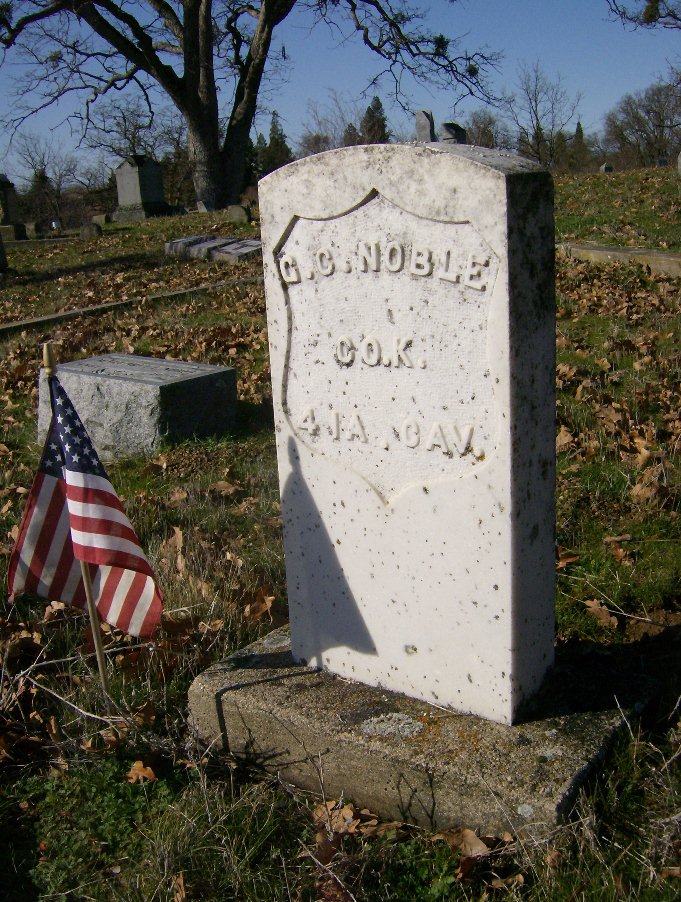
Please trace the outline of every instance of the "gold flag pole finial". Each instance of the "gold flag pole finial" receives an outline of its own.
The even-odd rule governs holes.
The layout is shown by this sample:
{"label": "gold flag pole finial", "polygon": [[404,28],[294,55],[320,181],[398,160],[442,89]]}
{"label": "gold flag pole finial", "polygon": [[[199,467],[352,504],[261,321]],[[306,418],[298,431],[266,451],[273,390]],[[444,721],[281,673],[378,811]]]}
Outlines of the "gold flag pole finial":
{"label": "gold flag pole finial", "polygon": [[51,342],[45,342],[43,345],[43,362],[46,375],[48,377],[52,376],[56,367],[56,364]]}

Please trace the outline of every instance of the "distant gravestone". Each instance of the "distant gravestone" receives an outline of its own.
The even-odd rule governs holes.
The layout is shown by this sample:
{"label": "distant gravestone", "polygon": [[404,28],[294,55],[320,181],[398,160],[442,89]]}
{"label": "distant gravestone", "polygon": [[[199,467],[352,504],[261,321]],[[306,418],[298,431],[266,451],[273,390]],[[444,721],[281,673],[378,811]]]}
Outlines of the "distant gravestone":
{"label": "distant gravestone", "polygon": [[14,184],[9,179],[6,174],[0,172],[0,224],[5,225],[13,224],[20,220],[18,208],[18,201]]}
{"label": "distant gravestone", "polygon": [[467,144],[467,134],[465,129],[456,123],[446,122],[441,125],[440,132],[441,141],[446,143]]}
{"label": "distant gravestone", "polygon": [[415,115],[416,139],[418,143],[429,143],[436,142],[437,140],[432,112],[428,110],[418,110]]}
{"label": "distant gravestone", "polygon": [[0,173],[0,237],[6,241],[27,239],[26,226],[20,221],[16,191],[14,185],[4,173]]}
{"label": "distant gravestone", "polygon": [[8,269],[8,265],[4,246],[2,236],[0,236],[0,273],[4,272]]}
{"label": "distant gravestone", "polygon": [[212,259],[215,261],[230,264],[235,264],[240,262],[244,262],[255,257],[260,258],[262,251],[262,241],[255,239],[243,239],[239,240],[233,240],[212,251]]}
{"label": "distant gravestone", "polygon": [[609,163],[604,163],[600,166],[599,171],[602,173],[611,173],[615,170],[614,169],[613,165]]}
{"label": "distant gravestone", "polygon": [[101,226],[93,221],[82,225],[79,232],[79,236],[81,240],[95,240],[103,235],[103,231]]}
{"label": "distant gravestone", "polygon": [[[163,441],[177,442],[190,438],[224,434],[233,426],[237,402],[235,369],[228,367],[113,353],[58,365],[57,375],[78,412],[100,456],[106,460],[156,452]],[[40,373],[38,429],[40,440],[46,435],[50,419],[50,403],[44,371]]]}
{"label": "distant gravestone", "polygon": [[504,723],[513,722],[521,702],[536,692],[553,658],[554,590],[554,321],[552,185],[550,175],[528,160],[484,148],[441,145],[380,145],[339,149],[280,169],[260,182],[263,253],[293,659],[347,678]]}
{"label": "distant gravestone", "polygon": [[112,222],[110,213],[106,213],[102,214],[97,214],[92,216],[91,221],[101,227]]}
{"label": "distant gravestone", "polygon": [[236,204],[235,205],[231,205],[226,208],[226,217],[229,222],[245,224],[249,223],[251,219],[250,210],[246,205]]}
{"label": "distant gravestone", "polygon": [[657,167],[660,168],[666,168],[669,164],[669,162],[667,158],[658,158],[656,162]]}
{"label": "distant gravestone", "polygon": [[118,197],[118,207],[112,216],[116,222],[140,221],[152,216],[168,215],[173,211],[165,201],[163,183],[162,168],[159,163],[143,155],[133,155],[122,162],[115,171]]}
{"label": "distant gravestone", "polygon": [[239,239],[227,237],[217,237],[209,235],[195,235],[170,241],[165,244],[165,254],[182,258],[207,259],[230,264],[242,262],[260,254],[262,246],[261,240],[255,239]]}

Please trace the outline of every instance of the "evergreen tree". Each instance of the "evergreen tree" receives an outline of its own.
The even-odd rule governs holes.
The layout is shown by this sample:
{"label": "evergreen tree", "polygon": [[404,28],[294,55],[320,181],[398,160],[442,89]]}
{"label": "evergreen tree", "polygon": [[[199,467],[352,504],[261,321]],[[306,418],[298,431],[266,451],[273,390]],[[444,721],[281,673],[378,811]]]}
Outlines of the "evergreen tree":
{"label": "evergreen tree", "polygon": [[360,131],[362,138],[362,143],[370,144],[389,143],[391,135],[387,122],[387,118],[381,101],[378,96],[374,96],[371,102],[361,120],[360,127]]}
{"label": "evergreen tree", "polygon": [[348,123],[343,134],[343,147],[353,146],[360,145],[364,143],[362,135],[353,123]]}
{"label": "evergreen tree", "polygon": [[293,161],[293,154],[287,142],[286,136],[281,125],[278,113],[275,110],[272,114],[269,136],[269,142],[265,144],[264,137],[260,134],[256,143],[256,149],[260,178]]}

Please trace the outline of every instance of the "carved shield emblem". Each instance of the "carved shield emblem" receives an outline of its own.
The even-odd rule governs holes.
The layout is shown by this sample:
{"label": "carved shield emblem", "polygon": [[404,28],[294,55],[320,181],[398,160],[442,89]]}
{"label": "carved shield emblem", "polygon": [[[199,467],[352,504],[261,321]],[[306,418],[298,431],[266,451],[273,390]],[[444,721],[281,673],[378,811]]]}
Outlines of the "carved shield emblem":
{"label": "carved shield emblem", "polygon": [[494,452],[496,430],[494,368],[489,359],[487,337],[490,300],[498,269],[498,258],[470,223],[430,221],[403,209],[375,192],[343,215],[324,220],[294,218],[274,254],[288,303],[289,331],[282,390],[284,412],[297,439],[313,451],[359,473],[387,503],[407,486],[466,477]]}

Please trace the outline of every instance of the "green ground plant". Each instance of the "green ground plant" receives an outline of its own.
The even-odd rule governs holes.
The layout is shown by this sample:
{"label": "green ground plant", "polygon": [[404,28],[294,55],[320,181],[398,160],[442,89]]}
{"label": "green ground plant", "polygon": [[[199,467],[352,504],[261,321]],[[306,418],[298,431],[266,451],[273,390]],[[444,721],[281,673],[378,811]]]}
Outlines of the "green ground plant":
{"label": "green ground plant", "polygon": [[[500,898],[539,900],[677,900],[681,846],[680,598],[681,572],[679,458],[681,451],[679,282],[620,265],[599,267],[558,258],[557,407],[557,630],[559,647],[585,654],[636,650],[639,672],[657,679],[660,689],[647,715],[621,735],[599,778],[584,788],[569,822],[541,845],[524,844],[513,837],[484,838],[488,851],[476,859],[466,853],[470,836],[454,829],[435,836],[407,825],[378,823],[350,807],[350,820],[323,814],[309,796],[245,770],[220,749],[199,747],[186,725],[187,686],[200,670],[286,619],[286,594],[270,396],[264,301],[258,264],[219,270],[214,264],[168,262],[162,253],[163,240],[216,227],[214,218],[196,216],[109,229],[99,244],[10,245],[7,257],[16,272],[0,283],[0,322],[127,297],[138,299],[130,309],[13,334],[0,342],[0,758],[0,896],[10,899],[247,900],[474,900]],[[140,642],[102,627],[116,713],[112,719],[99,687],[84,614],[36,598],[7,603],[4,588],[8,556],[40,451],[35,436],[36,378],[45,339],[51,339],[62,361],[114,350],[236,365],[238,374],[239,422],[232,436],[166,447],[153,458],[118,462],[108,470],[159,576],[166,602],[162,626],[151,642]],[[621,191],[624,214],[638,235],[648,229],[628,177],[658,198],[670,173],[657,172],[614,175],[594,210]],[[585,198],[595,187],[580,177],[557,184],[559,230],[584,205],[584,223],[594,220]],[[212,290],[161,299],[149,296],[206,284]],[[671,217],[660,240],[673,246]]]}

